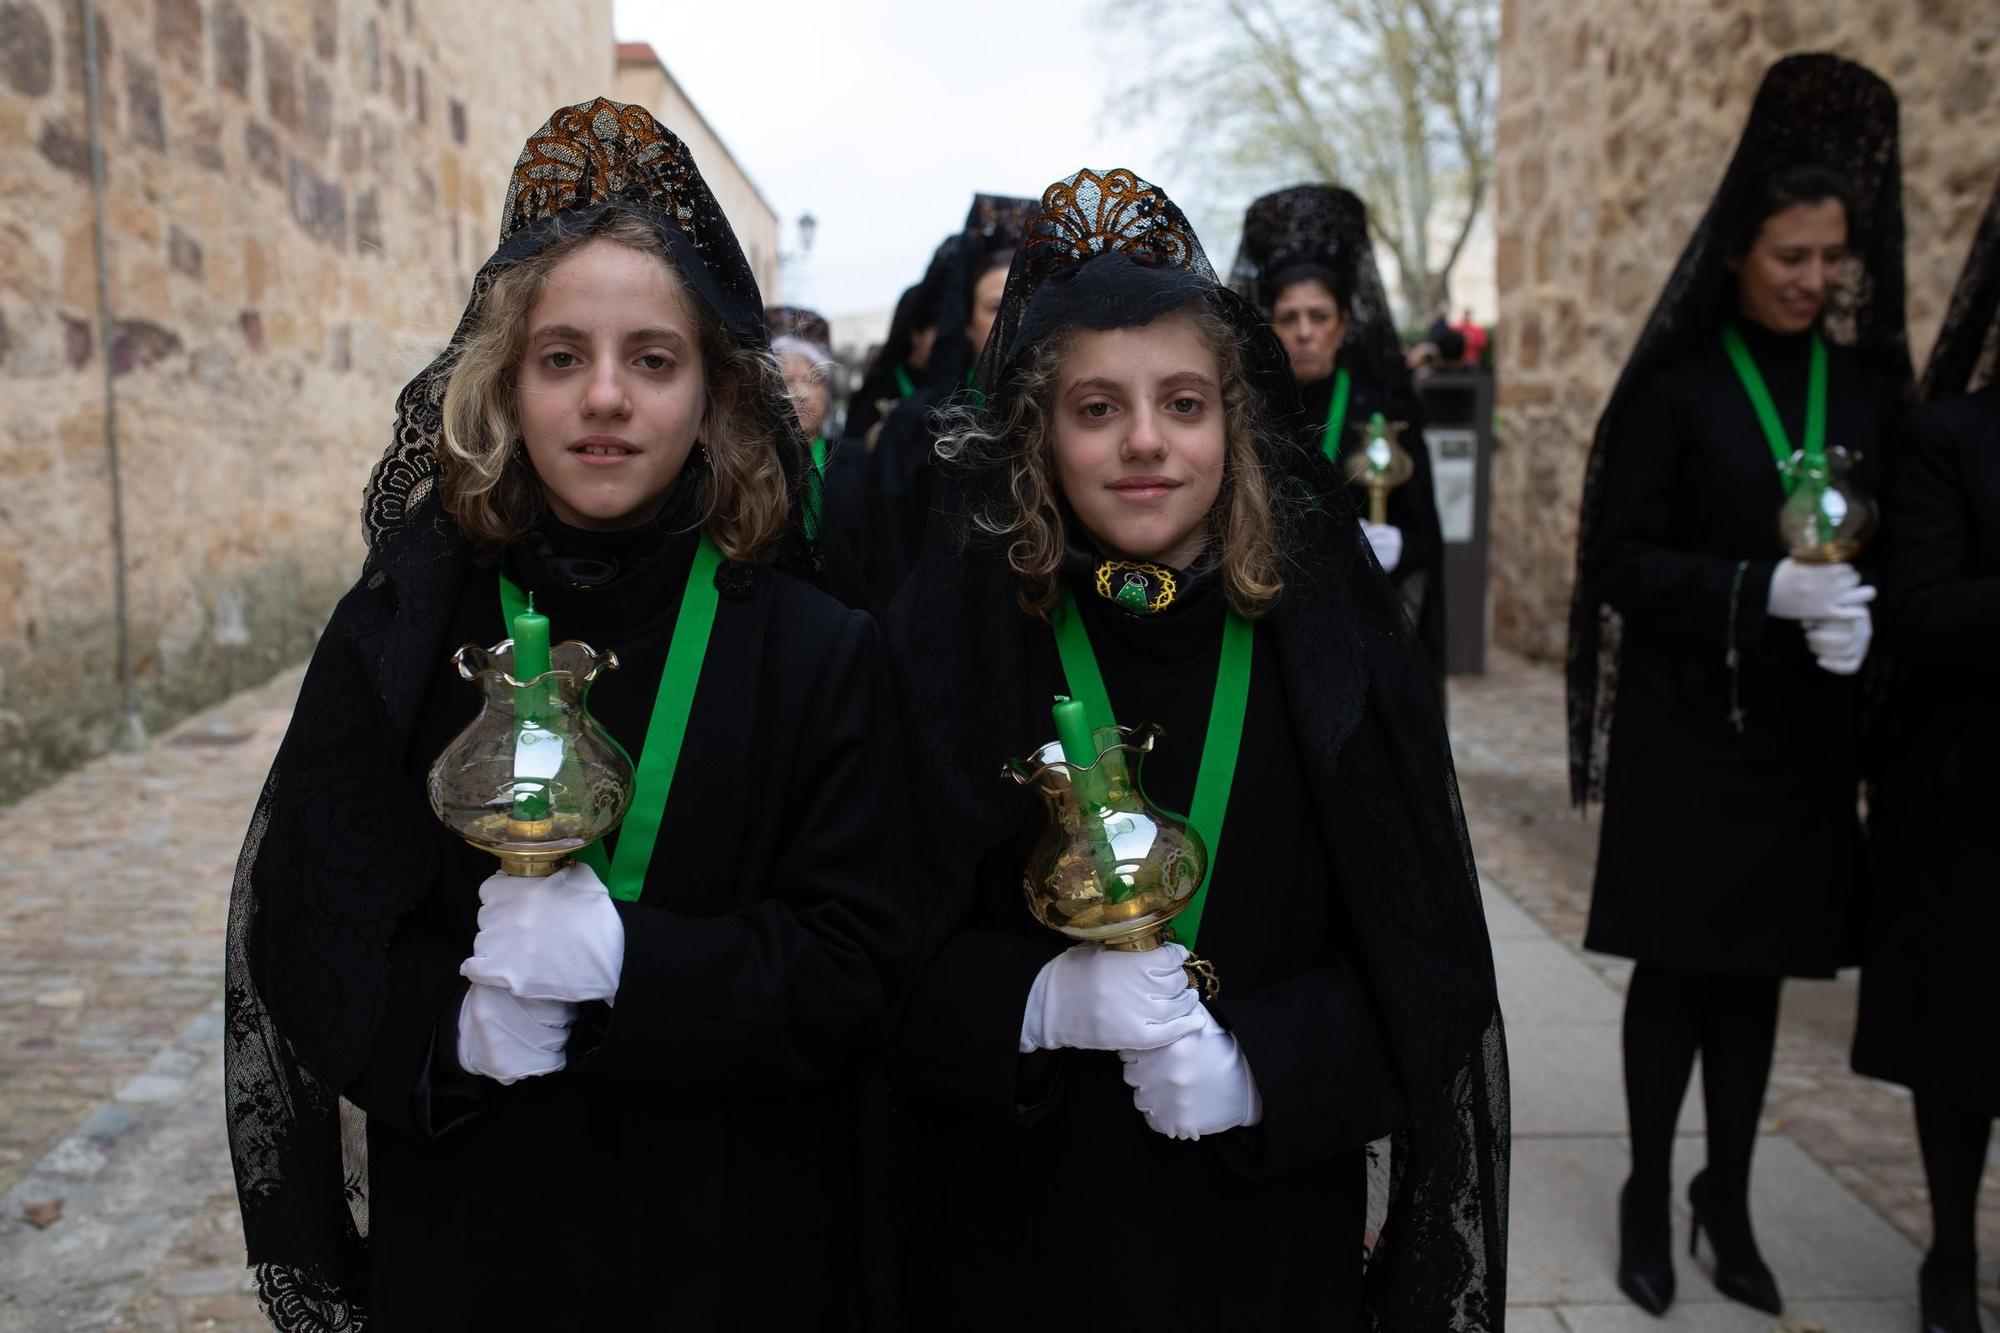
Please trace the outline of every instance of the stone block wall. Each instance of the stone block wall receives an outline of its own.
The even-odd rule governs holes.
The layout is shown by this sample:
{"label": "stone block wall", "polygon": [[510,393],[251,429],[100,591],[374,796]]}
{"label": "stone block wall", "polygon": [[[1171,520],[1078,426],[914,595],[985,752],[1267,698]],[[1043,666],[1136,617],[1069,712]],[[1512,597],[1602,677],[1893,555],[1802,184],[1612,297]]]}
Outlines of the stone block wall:
{"label": "stone block wall", "polygon": [[1581,480],[1595,420],[1673,264],[1719,182],[1763,72],[1774,59],[1797,50],[1829,50],[1867,64],[1896,88],[1901,106],[1911,337],[1920,367],[2000,163],[2000,7],[1992,0],[1503,0],[1496,184],[1501,445],[1496,455],[1492,549],[1496,640],[1537,657],[1560,659],[1564,651]]}
{"label": "stone block wall", "polygon": [[613,75],[611,0],[98,0],[111,338],[101,339],[89,176],[83,32],[79,0],[0,0],[0,588],[0,800],[109,745],[120,718],[104,365],[111,367],[125,513],[131,638],[142,716],[154,728],[302,657],[360,563],[360,488],[389,435],[395,392],[449,338],[476,267],[494,246],[506,175],[522,143],[555,106],[609,92]]}

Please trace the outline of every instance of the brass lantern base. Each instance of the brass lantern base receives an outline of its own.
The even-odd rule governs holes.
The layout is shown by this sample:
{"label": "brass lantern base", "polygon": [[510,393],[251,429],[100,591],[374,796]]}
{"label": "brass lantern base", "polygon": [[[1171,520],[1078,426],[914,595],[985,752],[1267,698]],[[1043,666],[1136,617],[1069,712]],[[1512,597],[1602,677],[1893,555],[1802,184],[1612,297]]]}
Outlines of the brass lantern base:
{"label": "brass lantern base", "polygon": [[[1219,975],[1212,962],[1191,952],[1182,966],[1192,986],[1200,993],[1203,1000],[1212,1002],[1220,996],[1221,986]],[[1164,942],[1165,924],[1154,924],[1124,937],[1102,941],[1102,947],[1113,950],[1139,952],[1159,948]]]}

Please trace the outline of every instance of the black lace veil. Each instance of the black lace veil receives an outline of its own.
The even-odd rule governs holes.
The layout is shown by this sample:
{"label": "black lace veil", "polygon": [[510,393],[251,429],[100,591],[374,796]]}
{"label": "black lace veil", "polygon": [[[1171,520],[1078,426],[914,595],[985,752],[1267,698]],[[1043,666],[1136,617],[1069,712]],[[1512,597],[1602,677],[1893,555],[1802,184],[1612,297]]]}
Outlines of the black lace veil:
{"label": "black lace veil", "polygon": [[1921,398],[1925,403],[1976,392],[2000,374],[2000,182],[1996,182],[1947,308],[1947,312],[1927,362],[1921,385]]}
{"label": "black lace veil", "polygon": [[[1234,327],[1259,409],[1259,459],[1279,496],[1287,549],[1286,588],[1271,620],[1325,835],[1365,864],[1346,900],[1413,1110],[1391,1147],[1387,1214],[1368,1268],[1372,1327],[1382,1330],[1493,1330],[1504,1321],[1508,1118],[1506,1058],[1484,920],[1438,699],[1396,595],[1373,561],[1332,464],[1283,428],[1298,399],[1283,347],[1252,305],[1220,283],[1179,207],[1129,170],[1084,171],[1050,186],[1027,221],[979,373],[985,426],[1004,420],[1026,356],[1040,340],[1062,327],[1129,328],[1196,301],[1207,302]],[[962,918],[976,860],[1030,817],[1030,797],[999,779],[1002,746],[1024,741],[1047,721],[1017,716],[1028,632],[1004,550],[968,518],[1005,494],[1012,455],[1004,438],[955,455],[914,576],[890,612],[890,634],[906,715],[918,827],[953,829],[952,837],[925,839],[940,940]]]}
{"label": "black lace veil", "polygon": [[1351,374],[1381,393],[1391,417],[1415,421],[1416,396],[1372,242],[1365,203],[1349,189],[1325,184],[1304,184],[1261,196],[1246,210],[1241,241],[1230,274],[1231,285],[1269,319],[1283,284],[1297,271],[1319,269],[1331,276],[1349,322],[1339,353]]}
{"label": "black lace veil", "polygon": [[[440,640],[470,554],[466,539],[444,513],[437,489],[443,397],[455,359],[500,272],[562,237],[588,232],[615,210],[639,215],[654,226],[687,283],[739,348],[769,349],[762,300],[737,241],[684,144],[643,109],[602,99],[560,110],[526,142],[507,188],[498,249],[475,277],[467,309],[449,346],[398,395],[393,441],[369,478],[361,516],[369,552],[360,583],[341,601],[307,673],[292,722],[259,800],[236,871],[229,914],[226,969],[226,1108],[247,1251],[267,1313],[281,1330],[358,1330],[366,1323],[366,1176],[357,1116],[339,1096],[368,1058],[387,994],[389,937],[430,881],[435,831],[427,806],[401,766],[414,715],[447,647]],[[780,441],[795,517],[777,555],[778,563],[809,574],[819,567],[797,516],[806,451],[785,399],[772,393],[745,403],[766,438]]]}
{"label": "black lace veil", "polygon": [[1690,353],[1716,337],[1735,300],[1735,280],[1727,262],[1754,192],[1772,171],[1792,164],[1810,164],[1832,169],[1848,185],[1850,276],[1832,291],[1820,323],[1827,341],[1853,347],[1908,385],[1910,377],[1904,310],[1903,232],[1896,97],[1884,81],[1860,65],[1827,54],[1801,54],[1775,62],[1761,84],[1739,143],[1707,211],[1678,259],[1597,423],[1584,479],[1567,659],[1568,723],[1572,798],[1580,807],[1599,797],[1616,684],[1619,625],[1601,596],[1597,527],[1606,446],[1633,391],[1665,361]]}
{"label": "black lace veil", "polygon": [[993,255],[1013,252],[1020,241],[1023,227],[1036,208],[1036,200],[983,193],[974,197],[961,232],[938,251],[932,274],[927,274],[926,285],[935,280],[937,297],[937,335],[932,356],[931,379],[934,384],[955,387],[979,357],[980,349],[971,347],[963,332],[972,312],[975,288]]}

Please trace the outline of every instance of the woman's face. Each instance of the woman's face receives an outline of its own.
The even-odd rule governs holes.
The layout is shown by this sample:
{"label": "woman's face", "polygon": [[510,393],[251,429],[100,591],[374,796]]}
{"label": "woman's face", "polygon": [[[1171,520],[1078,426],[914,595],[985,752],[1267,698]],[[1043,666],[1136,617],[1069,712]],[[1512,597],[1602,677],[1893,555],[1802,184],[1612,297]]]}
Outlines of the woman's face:
{"label": "woman's face", "polygon": [[1747,252],[1736,262],[1740,310],[1744,315],[1778,333],[1801,333],[1814,326],[1825,306],[1831,287],[1841,279],[1847,264],[1847,223],[1844,205],[1836,198],[1792,204],[1767,217]]}
{"label": "woman's face", "polygon": [[1009,270],[1006,265],[986,269],[974,286],[971,313],[965,330],[975,363],[982,353],[1002,302]]}
{"label": "woman's face", "polygon": [[635,526],[656,514],[682,473],[701,428],[708,394],[697,326],[659,258],[606,239],[588,241],[551,271],[528,314],[526,346],[518,370],[518,418],[527,452],[557,518],[576,527],[611,530]]}
{"label": "woman's face", "polygon": [[830,391],[824,376],[810,358],[795,351],[788,351],[779,358],[780,369],[803,434],[809,439],[818,435],[823,427],[830,404]]}
{"label": "woman's face", "polygon": [[1274,301],[1271,321],[1288,354],[1295,379],[1302,383],[1313,383],[1332,375],[1335,359],[1349,322],[1327,286],[1315,278],[1287,284]]}
{"label": "woman's face", "polygon": [[1221,489],[1228,443],[1217,358],[1188,316],[1175,311],[1143,326],[1109,330],[1078,330],[1060,369],[1053,416],[1053,453],[1058,482],[1073,511],[1109,554],[1184,568],[1192,564],[1206,541],[1208,515]]}

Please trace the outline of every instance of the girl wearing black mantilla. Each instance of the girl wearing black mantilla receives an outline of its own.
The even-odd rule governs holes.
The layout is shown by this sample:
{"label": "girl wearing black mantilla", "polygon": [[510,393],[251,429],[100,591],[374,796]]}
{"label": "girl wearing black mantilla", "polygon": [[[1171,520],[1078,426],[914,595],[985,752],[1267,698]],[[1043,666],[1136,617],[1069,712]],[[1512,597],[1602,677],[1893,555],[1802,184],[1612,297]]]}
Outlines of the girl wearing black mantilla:
{"label": "girl wearing black mantilla", "polygon": [[[229,928],[227,1069],[231,1138],[250,1260],[271,1317],[284,1330],[384,1329],[847,1328],[860,1301],[852,1063],[884,1023],[889,979],[913,943],[881,862],[899,835],[900,756],[874,627],[810,586],[820,560],[802,536],[798,507],[807,457],[769,351],[755,279],[684,145],[642,109],[602,100],[561,110],[527,142],[507,189],[499,249],[481,270],[452,345],[400,395],[396,436],[366,492],[367,565],[322,637],[240,861]],[[516,879],[449,834],[426,806],[425,772],[479,704],[447,660],[456,645],[504,638],[503,596],[532,594],[555,634],[616,651],[622,663],[590,692],[591,710],[640,767],[635,813],[601,849],[547,879]]]}
{"label": "girl wearing black mantilla", "polygon": [[1992,816],[2000,790],[1991,759],[2000,749],[2000,713],[1992,701],[1991,668],[2000,647],[2000,275],[2000,187],[1995,188],[1926,368],[1921,407],[1907,418],[1885,521],[1882,620],[1869,787],[1872,887],[1853,1060],[1856,1070],[1912,1089],[1934,1227],[1919,1283],[1925,1333],[1978,1333],[1975,1217],[1993,1118],[2000,1113],[2000,994],[1994,983],[1992,947],[2000,935],[2000,899],[1993,870],[2000,857]]}
{"label": "girl wearing black mantilla", "polygon": [[1668,1172],[1676,1122],[1697,1051],[1702,1060],[1709,1158],[1689,1190],[1694,1229],[1710,1238],[1722,1293],[1775,1314],[1782,1298],[1751,1234],[1750,1161],[1771,1060],[1783,977],[1831,977],[1843,960],[1861,854],[1857,676],[1871,640],[1869,563],[1803,563],[1788,556],[1776,518],[1805,461],[1846,457],[1860,490],[1880,496],[1907,379],[1895,97],[1862,67],[1821,55],[1783,59],[1769,71],[1718,193],[1679,261],[1599,422],[1586,476],[1570,639],[1569,697],[1572,792],[1580,804],[1602,796],[1603,822],[1586,947],[1635,959],[1622,1033],[1633,1167],[1622,1196],[1619,1284],[1633,1301],[1658,1314],[1673,1300]]}
{"label": "girl wearing black mantilla", "polygon": [[1361,525],[1378,560],[1402,595],[1425,652],[1440,679],[1445,671],[1444,549],[1422,409],[1411,380],[1373,250],[1364,202],[1350,191],[1331,185],[1301,185],[1263,196],[1248,207],[1231,284],[1258,307],[1280,337],[1299,385],[1302,411],[1293,419],[1302,446],[1323,451],[1343,469],[1375,415],[1404,426],[1401,441],[1414,463],[1409,480],[1389,493],[1386,523]]}
{"label": "girl wearing black mantilla", "polygon": [[[907,1249],[910,1315],[923,1328],[976,1307],[983,1322],[1085,1328],[1153,1327],[1163,1315],[1192,1327],[1491,1330],[1504,1320],[1507,1117],[1505,1054],[1486,934],[1433,680],[1325,456],[1296,446],[1284,424],[1297,399],[1283,351],[1253,307],[1218,282],[1181,212],[1156,188],[1125,171],[1083,172],[1050,187],[1028,222],[977,377],[986,397],[949,417],[939,521],[891,618],[892,656],[908,729],[932,920],[930,951],[895,1045],[915,1196]],[[1220,973],[1221,995],[1206,1005],[1188,983],[1181,943],[1137,954],[1065,943],[1027,915],[1023,872],[1046,815],[1001,769],[1050,740],[1052,696],[1072,692],[1066,663],[1093,662],[1118,720],[1166,727],[1144,779],[1152,800],[1197,819],[1214,858],[1196,924],[1184,915],[1176,928]],[[1391,1139],[1386,1221],[1364,1259],[1368,1143]]]}

